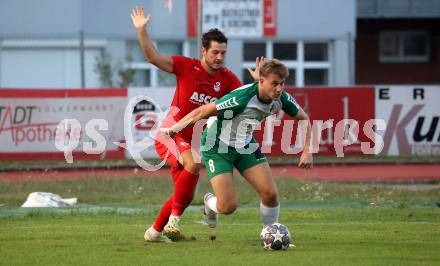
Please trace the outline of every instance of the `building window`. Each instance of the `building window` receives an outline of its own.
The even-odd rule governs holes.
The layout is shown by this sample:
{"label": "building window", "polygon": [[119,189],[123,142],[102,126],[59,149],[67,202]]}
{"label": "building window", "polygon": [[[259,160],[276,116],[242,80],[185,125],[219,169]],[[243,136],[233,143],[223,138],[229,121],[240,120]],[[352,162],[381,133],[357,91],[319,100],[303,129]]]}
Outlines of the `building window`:
{"label": "building window", "polygon": [[151,86],[151,70],[149,69],[136,69],[135,72],[134,76],[133,85],[135,87],[142,87],[146,86],[147,87]]}
{"label": "building window", "polygon": [[286,80],[285,83],[286,86],[296,86],[296,69],[294,68],[289,68],[289,75]]}
{"label": "building window", "polygon": [[273,46],[273,50],[274,58],[276,58],[280,60],[293,60],[293,61],[297,60],[297,43],[274,43]]}
{"label": "building window", "polygon": [[244,61],[251,61],[255,62],[256,57],[263,56],[267,57],[266,56],[266,44],[264,43],[244,43],[243,49],[243,53]]}
{"label": "building window", "polygon": [[[134,69],[135,71],[134,83],[133,86],[138,87],[174,87],[176,84],[175,75],[162,71],[155,66],[147,62],[139,45],[138,42],[133,40],[127,42],[127,53],[131,55],[134,60],[128,64],[128,67]],[[182,55],[188,56],[189,49],[184,49],[184,45],[189,45],[188,43],[173,41],[159,41],[155,44],[158,51],[165,54],[170,55]]]}
{"label": "building window", "polygon": [[326,86],[331,84],[330,75],[331,68],[329,52],[329,42],[311,42],[297,41],[299,42],[279,41],[276,42],[268,41],[264,43],[258,42],[245,42],[243,45],[243,64],[242,79],[244,84],[252,83],[253,81],[247,70],[247,67],[254,68],[255,64],[255,58],[258,56],[264,56],[268,58],[275,58],[281,60],[289,69],[289,76],[286,80],[286,86],[302,86],[313,85]]}
{"label": "building window", "polygon": [[379,37],[380,45],[380,62],[385,63],[409,63],[428,62],[430,57],[430,40],[428,32],[418,32],[408,31],[406,32],[381,32]]}
{"label": "building window", "polygon": [[326,43],[306,43],[305,46],[305,52],[304,57],[305,61],[322,62],[328,61],[328,44]]}
{"label": "building window", "polygon": [[306,86],[314,86],[318,85],[328,84],[328,70],[326,69],[305,69],[304,74],[304,82]]}

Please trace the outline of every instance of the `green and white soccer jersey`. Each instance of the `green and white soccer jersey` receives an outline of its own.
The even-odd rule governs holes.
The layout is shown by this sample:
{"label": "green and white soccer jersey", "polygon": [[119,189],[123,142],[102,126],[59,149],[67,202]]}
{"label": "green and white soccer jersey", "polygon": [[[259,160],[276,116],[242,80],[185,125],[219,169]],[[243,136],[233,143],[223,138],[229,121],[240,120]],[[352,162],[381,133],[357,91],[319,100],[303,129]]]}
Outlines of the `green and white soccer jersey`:
{"label": "green and white soccer jersey", "polygon": [[[293,97],[286,92],[282,92],[280,98],[269,103],[265,103],[258,98],[258,83],[243,86],[231,92],[215,102],[218,113],[217,117],[209,119],[207,127],[204,131],[202,138],[202,153],[208,172],[208,177],[212,177],[218,174],[232,171],[232,165],[235,165],[241,172],[252,166],[267,160],[257,147],[255,148],[257,144],[253,138],[252,134],[256,127],[267,117],[281,110],[293,117],[297,115],[299,107]],[[221,164],[221,167],[216,167],[215,164]],[[250,145],[254,144],[254,149]],[[224,167],[225,162],[229,162]]]}
{"label": "green and white soccer jersey", "polygon": [[229,146],[238,148],[250,143],[254,129],[267,117],[281,110],[293,117],[297,115],[299,107],[294,98],[285,92],[282,92],[280,98],[269,103],[262,102],[258,97],[258,83],[255,83],[243,86],[231,92],[215,102],[218,113],[217,117],[208,122],[208,131],[216,130],[218,138]]}

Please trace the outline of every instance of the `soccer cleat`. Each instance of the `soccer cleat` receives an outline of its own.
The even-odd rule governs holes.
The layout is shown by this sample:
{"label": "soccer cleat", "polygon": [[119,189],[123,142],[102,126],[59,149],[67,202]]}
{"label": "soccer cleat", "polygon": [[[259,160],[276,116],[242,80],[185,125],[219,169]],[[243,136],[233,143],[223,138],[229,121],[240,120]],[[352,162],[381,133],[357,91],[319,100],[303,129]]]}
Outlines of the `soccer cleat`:
{"label": "soccer cleat", "polygon": [[178,218],[175,219],[169,220],[167,224],[164,228],[163,234],[170,239],[172,240],[170,241],[178,241],[184,237],[181,234],[179,224],[180,219]]}
{"label": "soccer cleat", "polygon": [[207,204],[207,200],[215,196],[214,194],[207,192],[204,196],[204,206],[203,211],[204,220],[208,226],[208,227],[213,228],[215,228],[217,225],[218,220],[217,213],[210,209]]}
{"label": "soccer cleat", "polygon": [[144,240],[147,242],[156,242],[169,243],[172,241],[168,237],[162,234],[162,232],[158,233],[157,232],[155,233],[151,232],[151,230],[149,229],[147,229],[144,235]]}

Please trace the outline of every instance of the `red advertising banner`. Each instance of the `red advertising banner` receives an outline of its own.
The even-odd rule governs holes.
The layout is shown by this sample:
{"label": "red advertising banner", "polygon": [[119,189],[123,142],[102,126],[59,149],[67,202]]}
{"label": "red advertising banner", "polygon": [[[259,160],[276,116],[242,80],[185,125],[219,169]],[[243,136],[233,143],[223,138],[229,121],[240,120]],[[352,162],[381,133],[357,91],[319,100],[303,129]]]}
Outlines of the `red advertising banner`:
{"label": "red advertising banner", "polygon": [[187,36],[190,37],[197,37],[198,21],[198,0],[187,0]]}
{"label": "red advertising banner", "polygon": [[[124,114],[128,99],[134,96],[134,92],[127,96],[127,89],[102,89],[88,90],[0,90],[0,159],[63,159],[64,155],[54,145],[56,136],[57,126],[63,119],[77,119],[81,127],[79,144],[73,151],[73,159],[86,158],[93,159],[123,157],[125,152],[115,144],[124,140]],[[375,118],[375,87],[308,87],[306,88],[287,88],[286,91],[293,95],[296,100],[309,115],[312,123],[315,137],[320,135],[316,132],[321,132],[319,145],[315,152],[320,155],[347,156],[364,154],[361,150],[361,143],[366,143],[370,148],[375,146],[371,133],[375,128],[368,122]],[[300,139],[297,135],[298,123],[281,111],[275,115],[267,118],[261,126],[254,131],[255,138],[259,140],[262,152],[269,156],[294,156],[301,152],[296,144]],[[87,135],[87,127],[94,129],[105,139],[105,146],[102,153],[88,154],[86,147],[96,147],[96,137]],[[149,93],[153,100],[157,100],[161,107],[169,106],[169,102],[163,102],[171,93],[167,90],[159,89]],[[134,138],[142,137],[145,129],[149,129],[147,124],[136,127]],[[101,129],[89,123],[96,120],[105,120],[108,124],[107,129]],[[143,156],[150,157],[157,157],[153,149]],[[370,125],[370,135],[366,134],[366,126]],[[345,141],[344,145],[339,145]]]}
{"label": "red advertising banner", "polygon": [[[293,95],[297,102],[309,115],[314,128],[318,128],[321,123],[323,129],[319,147],[319,155],[336,155],[335,147],[338,140],[336,134],[336,127],[342,125],[344,128],[349,125],[343,125],[343,119],[351,119],[357,121],[359,128],[359,133],[356,141],[348,129],[345,131],[347,140],[353,140],[353,144],[343,147],[344,156],[349,155],[361,155],[361,142],[368,142],[370,146],[374,146],[373,140],[367,137],[363,129],[364,126],[367,121],[375,118],[374,107],[374,87],[310,87],[305,88],[289,88],[285,90]],[[297,129],[298,125],[296,122],[289,127],[286,123],[287,120],[293,120],[288,115],[283,112],[279,112],[276,118],[272,117],[267,118],[260,130],[255,130],[254,135],[261,145],[262,152],[269,156],[288,156],[291,149],[281,145],[283,128],[288,132],[292,132],[290,139],[289,145],[294,146],[297,138]]]}
{"label": "red advertising banner", "polygon": [[277,26],[276,28],[277,18],[277,0],[264,0],[263,14],[263,18],[264,36],[276,36],[277,32]]}

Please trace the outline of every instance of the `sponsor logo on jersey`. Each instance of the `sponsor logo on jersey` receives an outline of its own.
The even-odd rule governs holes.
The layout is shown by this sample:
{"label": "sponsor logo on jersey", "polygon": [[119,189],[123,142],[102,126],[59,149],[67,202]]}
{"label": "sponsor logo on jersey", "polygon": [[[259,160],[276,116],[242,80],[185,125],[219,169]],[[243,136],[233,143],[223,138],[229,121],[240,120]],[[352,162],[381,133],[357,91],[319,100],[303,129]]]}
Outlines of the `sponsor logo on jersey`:
{"label": "sponsor logo on jersey", "polygon": [[221,110],[231,108],[239,105],[237,101],[236,102],[236,97],[234,97],[216,105],[216,109],[219,110]]}
{"label": "sponsor logo on jersey", "polygon": [[221,88],[221,83],[220,82],[216,82],[213,87],[213,89],[217,92],[219,92]]}
{"label": "sponsor logo on jersey", "polygon": [[201,93],[195,92],[193,92],[192,96],[191,96],[189,101],[192,103],[199,105],[201,105],[208,104],[208,103],[216,101],[217,99],[216,97],[212,97],[212,96]]}
{"label": "sponsor logo on jersey", "polygon": [[180,141],[180,146],[184,147],[189,145],[189,144],[183,141],[181,143]]}

